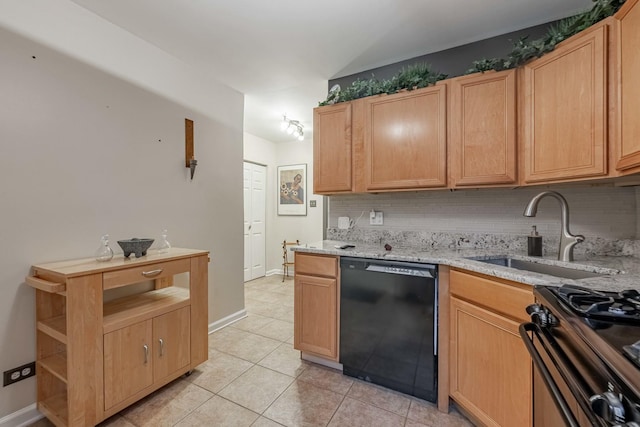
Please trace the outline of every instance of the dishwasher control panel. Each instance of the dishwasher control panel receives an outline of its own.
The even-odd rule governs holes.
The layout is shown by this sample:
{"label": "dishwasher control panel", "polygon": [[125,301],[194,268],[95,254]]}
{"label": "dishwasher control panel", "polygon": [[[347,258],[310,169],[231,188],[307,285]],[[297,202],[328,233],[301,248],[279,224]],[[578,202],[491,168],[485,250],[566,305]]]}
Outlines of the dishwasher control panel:
{"label": "dishwasher control panel", "polygon": [[391,266],[385,265],[377,265],[374,264],[367,266],[366,271],[372,271],[393,274],[397,274],[430,278],[434,278],[430,270],[424,269],[411,268]]}

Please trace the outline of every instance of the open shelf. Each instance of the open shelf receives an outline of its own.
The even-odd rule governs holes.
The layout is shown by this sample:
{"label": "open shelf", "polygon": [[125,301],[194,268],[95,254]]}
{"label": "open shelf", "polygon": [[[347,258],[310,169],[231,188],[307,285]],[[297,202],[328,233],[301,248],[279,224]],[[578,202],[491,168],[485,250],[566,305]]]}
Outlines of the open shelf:
{"label": "open shelf", "polygon": [[177,287],[169,287],[117,299],[104,304],[103,309],[103,331],[105,334],[130,325],[167,313],[176,309],[190,305],[189,290]]}
{"label": "open shelf", "polygon": [[57,378],[64,382],[66,385],[67,381],[67,360],[66,353],[59,353],[54,355],[50,356],[38,361],[39,367],[45,369]]}
{"label": "open shelf", "polygon": [[60,427],[68,425],[68,417],[67,394],[68,393],[64,392],[50,397],[42,401],[38,402],[38,408],[51,422]]}
{"label": "open shelf", "polygon": [[64,344],[68,343],[67,342],[67,330],[66,317],[67,316],[63,315],[40,321],[37,322],[37,329],[46,334],[59,341]]}

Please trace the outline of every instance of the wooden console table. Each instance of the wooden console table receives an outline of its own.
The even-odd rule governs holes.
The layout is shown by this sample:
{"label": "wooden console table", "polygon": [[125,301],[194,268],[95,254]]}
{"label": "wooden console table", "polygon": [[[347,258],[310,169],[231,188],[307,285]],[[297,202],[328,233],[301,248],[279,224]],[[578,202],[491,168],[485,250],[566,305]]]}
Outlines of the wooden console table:
{"label": "wooden console table", "polygon": [[[94,426],[145,396],[193,369],[208,358],[208,251],[172,248],[169,253],[160,254],[150,251],[146,257],[126,259],[118,256],[108,262],[97,262],[93,258],[34,265],[25,282],[36,289],[37,379],[37,408],[56,426]],[[127,294],[113,299],[105,298],[117,288]],[[122,287],[141,284],[128,290]]]}

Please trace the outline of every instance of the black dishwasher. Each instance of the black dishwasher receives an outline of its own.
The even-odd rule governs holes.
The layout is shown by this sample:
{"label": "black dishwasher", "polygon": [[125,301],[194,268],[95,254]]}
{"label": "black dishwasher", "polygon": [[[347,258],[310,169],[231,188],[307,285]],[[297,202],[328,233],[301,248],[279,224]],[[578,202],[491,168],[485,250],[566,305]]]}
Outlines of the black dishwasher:
{"label": "black dishwasher", "polygon": [[340,360],[345,374],[430,401],[435,402],[437,395],[437,265],[388,261],[359,258],[341,257],[340,334]]}

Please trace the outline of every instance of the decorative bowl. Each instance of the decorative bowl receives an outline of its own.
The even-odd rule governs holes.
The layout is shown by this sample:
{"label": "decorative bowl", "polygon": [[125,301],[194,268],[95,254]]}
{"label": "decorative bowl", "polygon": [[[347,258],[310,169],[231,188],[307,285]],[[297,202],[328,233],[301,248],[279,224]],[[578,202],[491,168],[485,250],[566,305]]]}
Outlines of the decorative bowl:
{"label": "decorative bowl", "polygon": [[136,258],[139,258],[143,256],[146,256],[148,248],[151,246],[155,239],[147,238],[132,238],[125,240],[118,240],[117,242],[122,249],[124,253],[124,257],[127,258],[134,252]]}

